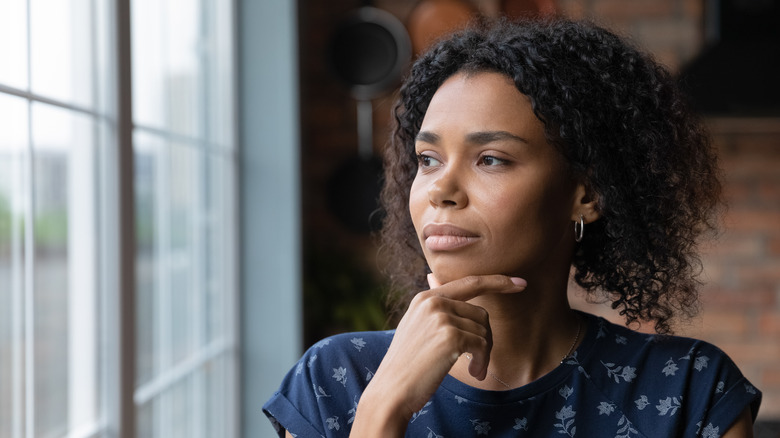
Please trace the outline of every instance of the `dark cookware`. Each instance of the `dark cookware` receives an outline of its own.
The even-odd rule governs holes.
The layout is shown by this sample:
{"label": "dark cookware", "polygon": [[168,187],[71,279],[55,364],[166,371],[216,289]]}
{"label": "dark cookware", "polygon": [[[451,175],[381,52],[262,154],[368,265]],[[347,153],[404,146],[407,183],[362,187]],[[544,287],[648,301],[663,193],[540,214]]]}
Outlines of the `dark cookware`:
{"label": "dark cookware", "polygon": [[347,86],[357,102],[358,140],[358,154],[341,165],[329,181],[328,188],[328,203],[335,216],[350,229],[356,232],[370,232],[380,228],[382,215],[378,211],[378,199],[381,188],[382,160],[373,154],[373,108],[371,100],[396,86],[411,57],[411,44],[404,25],[391,14],[375,7],[365,6],[352,13],[337,29],[332,38],[330,48],[330,59],[333,71]]}

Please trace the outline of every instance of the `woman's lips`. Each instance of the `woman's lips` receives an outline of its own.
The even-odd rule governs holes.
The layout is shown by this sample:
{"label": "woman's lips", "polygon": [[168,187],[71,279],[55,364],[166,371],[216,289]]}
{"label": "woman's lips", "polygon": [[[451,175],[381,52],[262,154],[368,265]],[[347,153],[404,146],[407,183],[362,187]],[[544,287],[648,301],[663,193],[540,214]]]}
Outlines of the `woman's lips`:
{"label": "woman's lips", "polygon": [[449,224],[427,224],[423,230],[423,235],[426,247],[431,251],[448,251],[455,250],[474,243],[479,237],[477,234]]}

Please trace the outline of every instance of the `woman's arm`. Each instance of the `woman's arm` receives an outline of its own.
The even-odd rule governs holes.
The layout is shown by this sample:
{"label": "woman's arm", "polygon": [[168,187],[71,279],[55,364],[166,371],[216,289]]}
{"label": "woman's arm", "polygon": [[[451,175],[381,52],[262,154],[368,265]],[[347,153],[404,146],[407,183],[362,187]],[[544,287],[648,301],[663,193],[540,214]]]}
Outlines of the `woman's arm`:
{"label": "woman's arm", "polygon": [[753,438],[753,423],[750,408],[748,405],[735,422],[722,436],[722,438]]}

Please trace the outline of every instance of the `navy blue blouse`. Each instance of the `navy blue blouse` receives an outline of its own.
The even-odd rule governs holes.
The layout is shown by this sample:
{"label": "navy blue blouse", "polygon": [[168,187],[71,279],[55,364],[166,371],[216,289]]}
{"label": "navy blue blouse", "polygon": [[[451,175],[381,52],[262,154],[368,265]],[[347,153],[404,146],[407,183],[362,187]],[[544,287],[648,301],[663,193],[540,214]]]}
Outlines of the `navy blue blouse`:
{"label": "navy blue blouse", "polygon": [[[761,393],[747,381],[726,354],[712,345],[695,339],[643,334],[587,314],[588,328],[582,343],[570,358],[548,374],[525,386],[507,391],[491,391],[474,388],[448,375],[432,398],[409,422],[406,436],[434,438],[467,437],[693,437],[716,438],[723,434],[746,407],[750,406],[754,419],[760,405]],[[348,437],[359,399],[391,343],[394,331],[343,334],[324,339],[310,348],[284,379],[280,388],[262,408],[281,437],[286,429],[295,437]]]}

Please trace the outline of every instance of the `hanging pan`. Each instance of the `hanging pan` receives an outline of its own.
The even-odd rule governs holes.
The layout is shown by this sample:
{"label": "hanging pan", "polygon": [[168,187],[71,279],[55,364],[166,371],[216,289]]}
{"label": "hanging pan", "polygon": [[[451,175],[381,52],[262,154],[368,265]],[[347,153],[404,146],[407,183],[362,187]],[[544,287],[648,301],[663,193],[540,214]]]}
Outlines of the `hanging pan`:
{"label": "hanging pan", "polygon": [[378,201],[381,188],[382,160],[373,154],[373,108],[371,100],[396,86],[411,57],[411,44],[404,25],[392,15],[375,7],[365,6],[352,13],[336,30],[330,44],[330,59],[333,72],[346,84],[357,103],[358,153],[339,167],[328,183],[328,203],[335,216],[352,231],[364,233],[377,230],[381,224]]}

